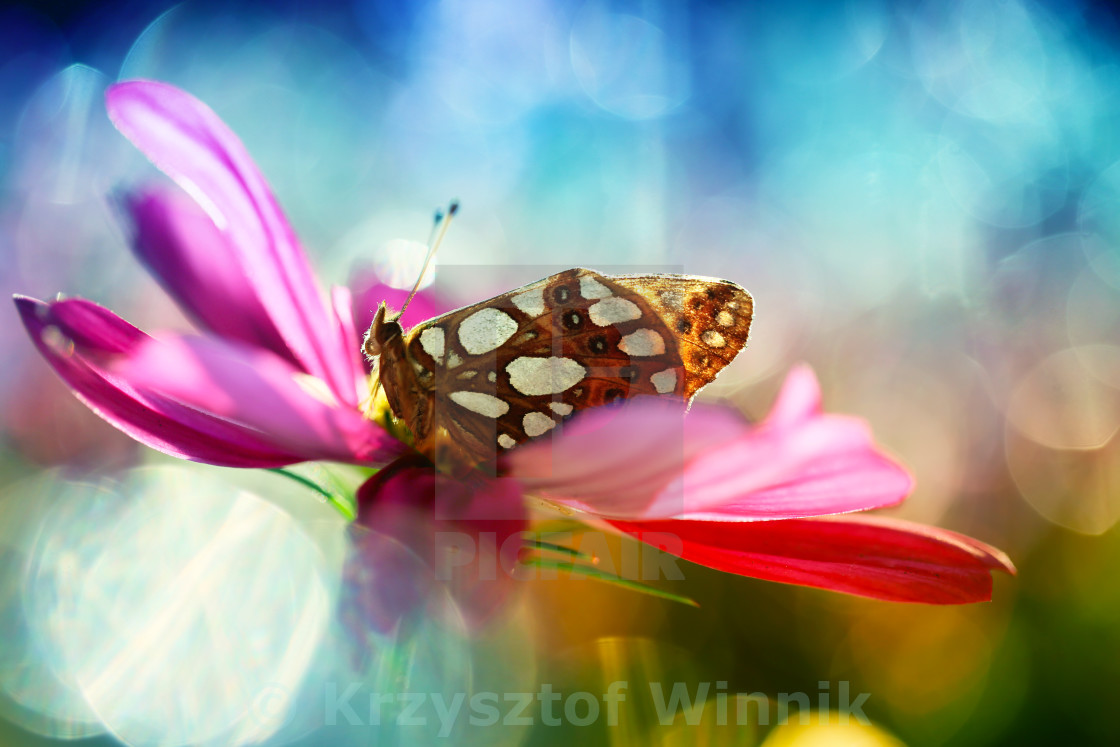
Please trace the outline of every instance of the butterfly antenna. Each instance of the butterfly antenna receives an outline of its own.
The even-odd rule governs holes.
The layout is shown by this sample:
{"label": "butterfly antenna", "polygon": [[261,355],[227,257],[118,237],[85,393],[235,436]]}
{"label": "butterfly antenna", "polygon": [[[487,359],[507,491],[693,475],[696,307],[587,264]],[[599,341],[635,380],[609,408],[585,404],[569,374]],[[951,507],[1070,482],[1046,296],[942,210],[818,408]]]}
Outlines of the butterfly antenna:
{"label": "butterfly antenna", "polygon": [[429,239],[429,248],[420,272],[414,285],[399,313],[402,316],[418,290],[434,256],[445,236],[452,219],[459,209],[459,201],[452,200],[448,207],[446,215],[441,211],[437,210],[432,230]]}

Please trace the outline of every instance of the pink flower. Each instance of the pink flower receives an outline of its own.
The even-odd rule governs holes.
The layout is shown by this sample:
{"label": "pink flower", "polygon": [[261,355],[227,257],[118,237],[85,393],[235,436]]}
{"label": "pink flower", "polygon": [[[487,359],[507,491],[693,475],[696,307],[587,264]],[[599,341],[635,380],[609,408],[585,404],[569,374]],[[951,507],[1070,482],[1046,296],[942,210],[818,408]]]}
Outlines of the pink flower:
{"label": "pink flower", "polygon": [[664,402],[634,402],[619,413],[597,412],[575,421],[550,444],[529,443],[510,455],[508,470],[529,491],[695,563],[740,575],[834,590],[886,600],[948,604],[990,600],[993,570],[1015,573],[1006,554],[981,542],[953,532],[894,519],[845,515],[900,503],[912,488],[912,478],[903,468],[876,449],[866,424],[854,418],[821,413],[819,385],[810,368],[803,366],[791,371],[769,416],[754,427],[726,409],[697,405],[683,418],[680,406]]}
{"label": "pink flower", "polygon": [[553,438],[520,447],[507,457],[500,477],[459,482],[441,474],[359,411],[368,387],[348,290],[336,287],[325,301],[305,257],[263,178],[236,137],[205,105],[169,84],[134,80],[109,88],[109,114],[119,129],[183,189],[151,187],[127,197],[136,253],[202,332],[151,337],[100,306],[77,298],[46,303],[17,296],[16,306],[36,347],[81,400],[112,424],[149,446],[178,457],[227,466],[272,467],[308,460],[336,460],[387,467],[358,490],[358,525],[372,532],[356,539],[358,554],[349,567],[348,611],[390,626],[427,596],[414,573],[405,573],[386,587],[384,571],[369,578],[369,568],[420,564],[454,590],[467,617],[484,618],[503,594],[501,573],[494,578],[480,565],[458,564],[440,579],[439,536],[460,532],[476,539],[493,534],[497,567],[509,571],[525,522],[521,497],[527,492],[612,531],[629,533],[687,559],[734,573],[899,601],[958,603],[991,598],[991,570],[1015,570],[1000,551],[958,534],[898,521],[840,516],[899,503],[913,484],[906,471],[876,449],[863,422],[821,413],[817,381],[806,367],[792,372],[770,416],[754,427],[724,408],[697,406],[685,418],[681,403],[642,401],[579,416]]}
{"label": "pink flower", "polygon": [[112,86],[107,93],[108,113],[118,128],[182,188],[150,187],[124,199],[134,225],[134,251],[202,333],[150,336],[98,305],[80,298],[46,303],[17,295],[15,303],[34,344],[76,395],[102,417],[141,442],[173,456],[225,466],[274,467],[309,460],[338,460],[381,466],[407,449],[360,413],[358,405],[369,389],[346,288],[333,288],[328,304],[319,290],[303,252],[263,178],[238,139],[207,106],[173,86],[151,81],[132,81]]}

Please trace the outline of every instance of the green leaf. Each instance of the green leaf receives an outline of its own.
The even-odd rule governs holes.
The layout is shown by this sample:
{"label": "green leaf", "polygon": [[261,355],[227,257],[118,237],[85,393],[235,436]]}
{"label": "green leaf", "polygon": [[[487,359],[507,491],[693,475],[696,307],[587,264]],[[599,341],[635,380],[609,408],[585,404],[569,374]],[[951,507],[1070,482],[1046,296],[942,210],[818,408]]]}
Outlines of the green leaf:
{"label": "green leaf", "polygon": [[699,604],[693,599],[611,574],[592,567],[581,565],[568,561],[562,561],[546,558],[532,557],[523,560],[522,564],[542,568],[567,571],[571,573],[656,597],[699,608]]}

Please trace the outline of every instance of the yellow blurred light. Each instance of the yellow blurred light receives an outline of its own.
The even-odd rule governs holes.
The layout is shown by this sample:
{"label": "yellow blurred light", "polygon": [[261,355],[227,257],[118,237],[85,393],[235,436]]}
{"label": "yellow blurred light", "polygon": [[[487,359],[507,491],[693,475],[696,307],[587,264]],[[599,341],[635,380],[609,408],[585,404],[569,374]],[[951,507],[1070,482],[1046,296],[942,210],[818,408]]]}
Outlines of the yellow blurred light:
{"label": "yellow blurred light", "polygon": [[860,724],[851,719],[846,724],[840,722],[841,715],[835,712],[821,713],[817,711],[814,715],[814,723],[803,725],[799,723],[792,723],[777,727],[762,744],[762,747],[904,747],[904,743],[873,724]]}
{"label": "yellow blurred light", "polygon": [[938,712],[961,700],[975,697],[986,678],[990,663],[992,646],[989,634],[974,622],[975,613],[963,608],[890,607],[879,615],[864,617],[855,623],[851,632],[851,654],[864,673],[859,686],[871,692],[873,699],[911,717],[924,717]]}

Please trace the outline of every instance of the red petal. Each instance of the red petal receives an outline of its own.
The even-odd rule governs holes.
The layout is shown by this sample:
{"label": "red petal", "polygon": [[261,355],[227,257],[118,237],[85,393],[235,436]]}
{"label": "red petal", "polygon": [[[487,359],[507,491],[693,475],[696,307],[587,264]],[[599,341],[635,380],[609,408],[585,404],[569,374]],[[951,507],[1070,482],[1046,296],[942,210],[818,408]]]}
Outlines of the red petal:
{"label": "red petal", "polygon": [[991,570],[1015,573],[1014,567],[1003,552],[969,537],[941,529],[886,518],[845,516],[811,519],[745,523],[698,521],[610,522],[616,527],[640,538],[644,533],[657,532],[658,544],[664,550],[701,565],[746,576],[837,591],[884,600],[938,604],[956,604],[990,600],[992,588]]}

